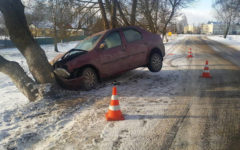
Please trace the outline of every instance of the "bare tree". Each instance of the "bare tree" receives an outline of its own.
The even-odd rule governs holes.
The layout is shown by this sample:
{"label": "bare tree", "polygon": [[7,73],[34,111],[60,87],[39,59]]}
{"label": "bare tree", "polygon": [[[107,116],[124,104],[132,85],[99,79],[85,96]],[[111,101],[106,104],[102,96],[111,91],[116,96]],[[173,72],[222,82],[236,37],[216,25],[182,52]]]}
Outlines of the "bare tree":
{"label": "bare tree", "polygon": [[116,4],[119,11],[119,14],[125,25],[129,26],[130,25],[128,20],[123,11],[122,12],[122,7],[121,7],[119,2],[117,0]]}
{"label": "bare tree", "polygon": [[53,30],[54,46],[54,51],[58,52],[58,46],[57,48],[58,38],[58,33],[57,29],[59,17],[58,10],[60,4],[59,0],[36,0],[36,4],[32,5],[31,7],[33,8],[33,12],[27,13],[26,14],[28,24],[34,24],[37,28],[41,28],[42,26],[46,27],[46,25],[52,23],[52,24],[48,26],[50,29],[51,25]]}
{"label": "bare tree", "polygon": [[[131,25],[135,25],[136,17],[136,12],[137,4],[138,0],[133,0],[128,4],[126,1],[125,3],[120,1],[116,1],[117,8],[119,12],[119,15],[122,20],[124,24],[124,25],[128,26]],[[130,14],[127,8],[128,5],[131,5],[132,6],[130,11],[132,12]]]}
{"label": "bare tree", "polygon": [[107,19],[107,17],[104,5],[102,1],[103,0],[98,0],[99,5],[101,12],[103,22],[104,26],[104,29],[109,29],[110,27],[109,28],[109,23]]}
{"label": "bare tree", "polygon": [[[105,2],[104,4],[102,0],[98,0],[99,6],[101,10],[101,13],[103,20],[105,28],[106,29],[110,28],[108,27],[115,28],[120,25],[120,26],[123,25],[129,26],[130,25],[135,25],[136,19],[137,4],[138,0],[132,0],[130,4],[129,5],[133,5],[132,6],[130,11],[127,9],[128,5],[129,1],[111,0],[105,0]],[[110,21],[108,21],[109,19],[107,18],[110,18]],[[128,12],[132,12],[130,13]]]}
{"label": "bare tree", "polygon": [[116,11],[117,0],[112,0],[111,13],[111,28],[116,28],[117,24]]}
{"label": "bare tree", "polygon": [[0,14],[0,35],[3,36],[8,36],[8,33],[6,27],[4,23],[4,19],[1,13]]}
{"label": "bare tree", "polygon": [[44,52],[41,48],[36,42],[33,38],[27,24],[26,18],[24,14],[24,7],[20,0],[0,0],[0,10],[4,17],[5,23],[9,33],[11,39],[22,54],[25,58],[27,62],[29,69],[34,79],[35,80],[30,79],[17,62],[7,60],[0,56],[0,71],[5,74],[9,76],[16,85],[20,91],[32,101],[36,99],[38,92],[34,87],[38,84],[47,83],[56,83],[55,79],[51,65],[50,65]]}
{"label": "bare tree", "polygon": [[[51,27],[53,31],[52,33],[54,40],[54,49],[57,53],[58,51],[57,43],[61,40],[67,37],[66,31],[67,29],[71,24],[72,23],[74,14],[72,10],[73,10],[73,3],[72,5],[73,0],[36,0],[36,4],[32,6],[34,9],[33,13],[29,15],[33,18],[36,18],[42,24],[48,24],[48,27]],[[37,25],[36,22],[35,25]]]}
{"label": "bare tree", "polygon": [[132,7],[131,12],[130,23],[131,25],[135,25],[136,15],[137,2],[139,1],[135,0],[132,0]]}
{"label": "bare tree", "polygon": [[58,49],[57,44],[59,40],[59,38],[62,39],[65,37],[66,37],[66,29],[72,22],[73,14],[71,11],[72,6],[71,4],[71,0],[48,0],[49,7],[51,11],[51,20],[53,24],[54,36],[54,49],[57,53],[58,51]]}
{"label": "bare tree", "polygon": [[216,17],[219,21],[224,23],[225,25],[224,38],[226,38],[228,34],[230,26],[234,23],[236,22],[239,17],[240,7],[240,0],[216,0],[213,6],[215,8],[216,12]]}
{"label": "bare tree", "polygon": [[44,3],[41,2],[43,1],[36,1],[36,4],[32,6],[30,7],[32,7],[32,11],[28,12],[25,12],[25,13],[27,20],[27,21],[29,25],[32,24],[33,24],[38,27],[39,26],[45,21],[49,18],[47,18],[48,14],[47,12],[49,11],[46,11],[46,7]]}
{"label": "bare tree", "polygon": [[139,11],[139,13],[140,11],[143,17],[141,22],[144,22],[145,23],[144,28],[146,28],[150,31],[154,33],[158,32],[157,31],[155,26],[157,26],[154,23],[154,13],[155,15],[154,11],[157,11],[158,7],[156,10],[155,4],[159,1],[151,0],[140,0]]}
{"label": "bare tree", "polygon": [[[193,1],[194,3],[194,0],[165,0],[160,6],[162,10],[161,12],[162,16],[161,17],[161,21],[163,25],[163,28],[161,30],[162,34],[162,38],[164,38],[164,36],[165,36],[167,32],[167,28],[169,24],[174,17],[176,14],[177,16],[177,11],[182,8],[189,6]],[[167,9],[169,10],[166,10]]]}
{"label": "bare tree", "polygon": [[144,17],[139,16],[137,17],[141,19],[137,23],[142,22],[139,25],[149,30],[154,33],[161,33],[163,38],[166,34],[167,32],[167,28],[176,15],[178,15],[178,10],[182,9],[181,8],[189,6],[195,0],[140,0],[140,4],[139,5],[138,10]]}

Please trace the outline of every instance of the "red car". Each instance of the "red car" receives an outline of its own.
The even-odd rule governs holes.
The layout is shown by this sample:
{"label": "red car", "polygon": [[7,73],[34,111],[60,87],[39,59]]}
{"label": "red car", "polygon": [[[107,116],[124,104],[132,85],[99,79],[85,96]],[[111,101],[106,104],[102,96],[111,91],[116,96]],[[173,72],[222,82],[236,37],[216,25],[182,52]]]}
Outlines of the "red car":
{"label": "red car", "polygon": [[65,87],[73,89],[84,88],[82,89],[88,90],[94,88],[97,84],[100,79],[104,78],[128,71],[134,69],[138,67],[147,66],[151,72],[157,72],[161,70],[162,66],[163,57],[165,56],[165,48],[162,41],[161,37],[159,35],[151,33],[138,27],[132,26],[130,27],[126,27],[103,31],[95,34],[87,38],[82,41],[74,48],[62,55],[55,58],[53,62],[54,72],[58,77],[61,84]]}

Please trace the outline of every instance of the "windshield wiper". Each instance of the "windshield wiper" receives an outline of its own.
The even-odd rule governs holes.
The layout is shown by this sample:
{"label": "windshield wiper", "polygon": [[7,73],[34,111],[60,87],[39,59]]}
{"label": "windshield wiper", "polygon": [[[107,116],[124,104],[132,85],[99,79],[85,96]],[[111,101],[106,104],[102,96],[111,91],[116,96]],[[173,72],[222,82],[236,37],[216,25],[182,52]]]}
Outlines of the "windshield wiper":
{"label": "windshield wiper", "polygon": [[62,58],[62,60],[63,60],[69,57],[77,54],[78,53],[72,54],[71,53],[75,51],[77,52],[86,53],[89,51],[78,49],[72,49],[66,53]]}
{"label": "windshield wiper", "polygon": [[80,51],[87,52],[87,50],[85,50],[73,48],[74,49],[72,49],[68,52],[73,51]]}

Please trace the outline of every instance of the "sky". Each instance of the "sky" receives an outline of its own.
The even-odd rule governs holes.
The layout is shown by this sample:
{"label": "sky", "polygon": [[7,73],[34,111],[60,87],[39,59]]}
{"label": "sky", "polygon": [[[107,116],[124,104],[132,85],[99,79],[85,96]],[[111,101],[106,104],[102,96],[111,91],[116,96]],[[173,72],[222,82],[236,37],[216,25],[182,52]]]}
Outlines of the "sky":
{"label": "sky", "polygon": [[196,2],[195,2],[187,8],[185,8],[182,10],[182,14],[183,13],[186,15],[188,22],[189,25],[197,25],[201,23],[207,23],[209,21],[214,21],[214,9],[212,7],[213,0],[196,0]]}

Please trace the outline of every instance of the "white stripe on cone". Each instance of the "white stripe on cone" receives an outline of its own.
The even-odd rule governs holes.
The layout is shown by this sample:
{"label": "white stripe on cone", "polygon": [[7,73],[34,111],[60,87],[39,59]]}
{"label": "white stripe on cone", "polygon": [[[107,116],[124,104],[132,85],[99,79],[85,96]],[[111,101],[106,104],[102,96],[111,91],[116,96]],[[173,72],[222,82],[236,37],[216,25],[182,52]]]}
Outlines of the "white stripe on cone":
{"label": "white stripe on cone", "polygon": [[111,100],[118,100],[118,96],[116,95],[112,95]]}
{"label": "white stripe on cone", "polygon": [[209,73],[209,70],[204,70],[205,73]]}
{"label": "white stripe on cone", "polygon": [[109,109],[110,110],[115,111],[120,110],[120,106],[119,105],[115,106],[111,106],[110,104]]}

